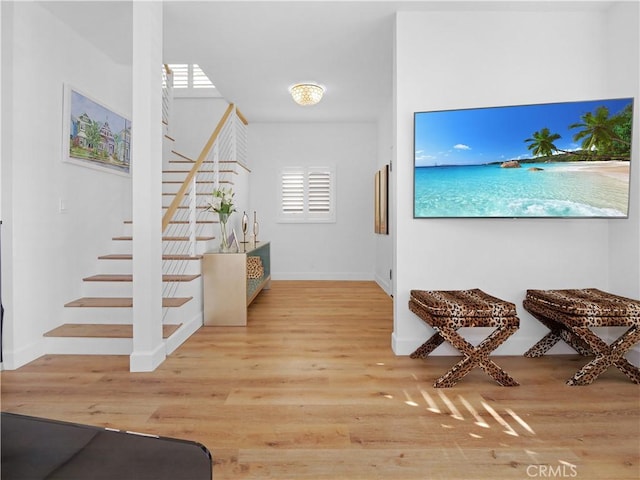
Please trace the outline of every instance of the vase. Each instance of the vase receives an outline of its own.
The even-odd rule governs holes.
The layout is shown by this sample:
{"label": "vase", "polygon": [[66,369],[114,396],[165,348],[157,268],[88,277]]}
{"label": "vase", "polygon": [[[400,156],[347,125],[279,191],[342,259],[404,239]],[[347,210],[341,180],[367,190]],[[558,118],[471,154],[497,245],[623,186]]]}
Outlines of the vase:
{"label": "vase", "polygon": [[219,221],[220,225],[221,235],[220,252],[226,252],[230,251],[230,246],[228,242],[227,228],[227,224],[230,214],[224,213],[219,212]]}

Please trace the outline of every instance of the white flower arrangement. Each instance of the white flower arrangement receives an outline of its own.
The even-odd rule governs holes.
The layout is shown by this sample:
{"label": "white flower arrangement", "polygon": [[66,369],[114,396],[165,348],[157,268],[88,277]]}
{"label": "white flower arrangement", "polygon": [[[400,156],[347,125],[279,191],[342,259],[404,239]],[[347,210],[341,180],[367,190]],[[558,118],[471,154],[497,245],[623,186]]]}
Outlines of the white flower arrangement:
{"label": "white flower arrangement", "polygon": [[219,214],[224,214],[229,215],[236,211],[233,204],[233,200],[234,194],[231,188],[226,189],[224,188],[218,188],[213,191],[212,196],[212,200],[209,205],[208,209]]}

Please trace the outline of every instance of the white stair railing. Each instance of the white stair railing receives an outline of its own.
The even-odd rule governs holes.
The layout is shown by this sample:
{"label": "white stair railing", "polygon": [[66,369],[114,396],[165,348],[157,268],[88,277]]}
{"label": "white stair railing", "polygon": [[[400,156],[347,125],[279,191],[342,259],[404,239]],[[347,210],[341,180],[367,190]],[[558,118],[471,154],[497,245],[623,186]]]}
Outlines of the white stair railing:
{"label": "white stair railing", "polygon": [[169,134],[171,112],[173,104],[173,73],[167,64],[164,64],[162,68],[162,120],[165,130],[165,134]]}
{"label": "white stair railing", "polygon": [[[187,263],[179,260],[179,256],[194,256],[198,253],[197,242],[204,238],[210,238],[212,227],[207,233],[207,226],[217,222],[217,218],[207,210],[213,190],[225,185],[232,185],[231,177],[235,172],[235,168],[231,165],[237,163],[246,164],[247,122],[232,103],[219,122],[179,189],[163,218],[164,254],[163,271],[165,275],[182,275],[186,271]],[[180,282],[164,282],[163,296],[174,296]]]}

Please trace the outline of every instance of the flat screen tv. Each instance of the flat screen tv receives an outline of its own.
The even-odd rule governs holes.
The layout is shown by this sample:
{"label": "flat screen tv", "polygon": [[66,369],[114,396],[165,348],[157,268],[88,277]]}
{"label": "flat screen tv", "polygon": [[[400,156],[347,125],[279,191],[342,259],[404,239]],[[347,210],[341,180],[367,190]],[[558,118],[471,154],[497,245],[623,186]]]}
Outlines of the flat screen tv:
{"label": "flat screen tv", "polygon": [[633,97],[572,102],[421,112],[414,113],[414,218],[513,218],[524,217],[563,218],[627,218],[629,207]]}

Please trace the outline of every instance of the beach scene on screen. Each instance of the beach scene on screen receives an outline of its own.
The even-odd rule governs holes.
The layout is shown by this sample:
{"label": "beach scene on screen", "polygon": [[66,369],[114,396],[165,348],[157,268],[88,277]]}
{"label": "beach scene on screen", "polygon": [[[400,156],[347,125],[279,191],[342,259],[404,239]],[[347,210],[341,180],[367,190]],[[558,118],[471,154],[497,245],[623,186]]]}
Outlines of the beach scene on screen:
{"label": "beach scene on screen", "polygon": [[633,105],[633,98],[426,112],[417,112],[414,117],[414,218],[445,217],[591,217],[624,218],[628,217]]}

